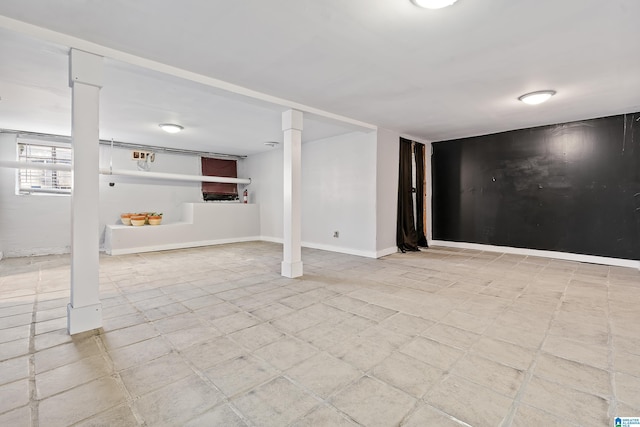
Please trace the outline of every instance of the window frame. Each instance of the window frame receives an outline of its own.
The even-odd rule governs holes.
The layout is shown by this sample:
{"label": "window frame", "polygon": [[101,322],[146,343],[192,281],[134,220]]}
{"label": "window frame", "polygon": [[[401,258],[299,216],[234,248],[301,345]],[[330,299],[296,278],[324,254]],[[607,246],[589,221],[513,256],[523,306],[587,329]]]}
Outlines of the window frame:
{"label": "window frame", "polygon": [[[42,195],[71,196],[72,176],[71,171],[65,171],[30,169],[24,169],[18,168],[16,171],[16,195]],[[18,162],[31,163],[39,163],[62,164],[71,165],[72,161],[73,151],[70,143],[65,143],[57,141],[39,140],[35,140],[23,138],[18,138],[16,142],[16,158]],[[28,153],[32,146],[37,149],[37,147],[52,150],[49,156],[36,153],[34,154]],[[36,186],[30,180],[40,180],[40,187]]]}

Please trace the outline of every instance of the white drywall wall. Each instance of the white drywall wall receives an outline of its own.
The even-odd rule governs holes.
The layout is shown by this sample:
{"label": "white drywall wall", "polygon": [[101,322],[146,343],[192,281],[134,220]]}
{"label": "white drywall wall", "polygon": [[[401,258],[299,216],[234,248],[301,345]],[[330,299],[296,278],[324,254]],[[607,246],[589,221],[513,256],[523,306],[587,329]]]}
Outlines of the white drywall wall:
{"label": "white drywall wall", "polygon": [[[163,180],[150,180],[131,177],[100,175],[100,219],[101,245],[103,245],[105,225],[119,223],[120,214],[124,212],[137,212],[154,211],[163,213],[163,223],[170,223],[180,221],[183,203],[202,201],[201,184],[197,182],[183,182]],[[150,164],[150,171],[195,175],[201,175],[200,157],[196,156],[164,153],[156,153],[154,162]],[[137,170],[137,162],[131,159],[131,150],[114,148],[112,163],[114,169]],[[100,168],[109,168],[110,153],[111,149],[107,146],[101,146],[100,153]],[[109,186],[110,182],[114,182],[115,186]]]}
{"label": "white drywall wall", "polygon": [[[70,252],[70,196],[46,195],[15,195],[15,169],[0,168],[0,249],[5,257],[65,253]],[[147,180],[136,178],[100,175],[100,225],[101,245],[103,244],[105,224],[119,224],[119,216],[121,212],[146,211],[163,211],[165,223],[180,221],[182,211],[182,204],[202,201],[200,183],[157,180]],[[151,171],[197,175],[201,173],[200,158],[195,156],[161,153],[157,153],[154,161],[151,165]],[[113,148],[112,165],[114,169],[137,170],[136,161],[131,160],[131,150],[118,148]],[[0,134],[0,160],[16,160],[16,137],[12,134]],[[100,168],[109,168],[111,147],[100,146]],[[116,185],[109,186],[110,181]],[[238,161],[240,169],[242,161]]]}
{"label": "white drywall wall", "polygon": [[[5,257],[65,253],[70,252],[70,196],[50,195],[16,195],[16,169],[0,168],[0,244]],[[0,159],[13,161],[17,160],[16,141],[15,134],[1,133],[0,138]]]}
{"label": "white drywall wall", "polygon": [[[306,143],[302,147],[302,240],[308,246],[324,249],[342,251],[371,257],[375,257],[376,225],[376,132],[365,133],[355,132],[348,134]],[[337,230],[339,237],[332,237]]]}
{"label": "white drywall wall", "polygon": [[[355,133],[304,143],[302,149],[302,239],[306,246],[373,257],[379,248],[376,242],[376,215],[380,214],[377,204],[376,186],[381,179],[376,178],[377,157],[394,155],[390,147],[381,154],[377,152],[377,136],[375,132]],[[68,196],[15,196],[15,170],[2,168],[0,174],[0,248],[6,256],[33,255],[68,252],[70,243],[70,200]],[[202,201],[200,183],[163,181],[100,175],[100,223],[101,245],[104,241],[104,232],[106,224],[118,224],[120,212],[161,211],[167,224],[181,220],[181,205]],[[253,178],[249,187],[249,202],[259,204],[260,234],[265,240],[281,241],[283,224],[282,148],[275,149],[238,162],[238,176]],[[198,157],[173,154],[157,153],[151,171],[190,174],[200,174],[200,161]],[[113,148],[111,161],[114,169],[137,170],[136,162],[130,159],[130,150]],[[1,134],[0,154],[3,159],[15,160],[15,135]],[[108,168],[110,163],[110,147],[100,146],[100,168]],[[397,160],[384,160],[384,170],[393,175],[397,169]],[[394,217],[395,201],[391,208],[386,201],[382,214]],[[388,197],[386,189],[383,197],[395,200],[395,176]],[[339,238],[333,238],[334,230],[339,232]],[[391,227],[395,233],[395,223]]]}
{"label": "white drywall wall", "polygon": [[[260,211],[260,232],[262,239],[281,242],[283,237],[283,149],[279,147],[270,151],[250,156],[238,163],[238,175],[242,177],[249,177],[253,181],[247,187],[249,196],[248,201],[259,205]],[[244,191],[241,185],[240,191]]]}
{"label": "white drywall wall", "polygon": [[258,240],[260,235],[259,224],[259,210],[257,205],[240,203],[185,203],[182,207],[182,222],[164,223],[160,226],[141,226],[107,225],[105,233],[105,252],[114,255],[193,247],[227,243]]}
{"label": "white drywall wall", "polygon": [[396,236],[397,218],[397,204],[399,164],[399,133],[383,129],[378,129],[377,134],[376,183],[376,245],[377,257],[397,252]]}
{"label": "white drywall wall", "polygon": [[[302,240],[304,246],[374,257],[376,250],[375,244],[376,224],[376,175],[376,132],[356,132],[302,144]],[[283,217],[283,155],[282,148],[276,148],[272,151],[248,157],[239,171],[240,175],[251,176],[252,182],[249,186],[249,201],[260,205],[261,234],[264,240],[282,241]],[[332,237],[336,230],[339,234],[338,238]]]}

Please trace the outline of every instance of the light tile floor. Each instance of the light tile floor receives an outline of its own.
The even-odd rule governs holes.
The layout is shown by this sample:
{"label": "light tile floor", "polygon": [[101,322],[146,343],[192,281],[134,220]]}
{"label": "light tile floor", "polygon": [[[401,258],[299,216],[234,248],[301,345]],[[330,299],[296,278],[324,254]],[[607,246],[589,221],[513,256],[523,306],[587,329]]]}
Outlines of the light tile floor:
{"label": "light tile floor", "polygon": [[469,250],[431,249],[418,253],[396,254],[377,260],[304,249],[305,277],[291,280],[279,276],[281,245],[259,242],[155,253],[101,258],[100,280],[105,328],[71,337],[65,333],[69,283],[69,256],[5,259],[0,262],[0,426],[9,426],[335,426],[611,426],[614,416],[640,416],[640,271],[629,269]]}

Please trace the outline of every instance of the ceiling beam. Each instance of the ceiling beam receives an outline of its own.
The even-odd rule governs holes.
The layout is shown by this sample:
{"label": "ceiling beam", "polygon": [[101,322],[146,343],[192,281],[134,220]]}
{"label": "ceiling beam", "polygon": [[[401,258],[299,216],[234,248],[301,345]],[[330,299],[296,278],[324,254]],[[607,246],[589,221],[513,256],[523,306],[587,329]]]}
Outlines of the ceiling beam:
{"label": "ceiling beam", "polygon": [[376,130],[378,126],[357,120],[260,92],[214,78],[128,53],[65,34],[0,15],[0,27],[45,41],[95,54],[101,56],[187,80],[232,93],[244,96],[272,104],[281,106],[287,109],[293,109],[367,129]]}

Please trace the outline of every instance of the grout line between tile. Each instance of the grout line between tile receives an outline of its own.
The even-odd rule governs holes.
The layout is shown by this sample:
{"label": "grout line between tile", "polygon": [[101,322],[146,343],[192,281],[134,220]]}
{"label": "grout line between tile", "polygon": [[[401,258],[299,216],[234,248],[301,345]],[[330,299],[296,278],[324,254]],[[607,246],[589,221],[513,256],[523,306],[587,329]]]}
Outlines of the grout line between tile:
{"label": "grout line between tile", "polygon": [[[549,335],[550,328],[560,309],[563,303],[567,289],[571,280],[569,277],[566,281],[562,295],[556,306],[553,314],[548,324],[546,332],[544,337],[537,348],[534,356],[530,365],[525,373],[525,377],[521,385],[513,399],[513,402],[509,410],[505,416],[500,426],[501,427],[508,427],[512,425],[515,415],[525,391],[533,376],[538,358],[542,352],[542,349]],[[533,285],[529,284],[525,289]],[[534,276],[538,277],[539,273]]]}
{"label": "grout line between tile", "polygon": [[36,352],[35,347],[35,336],[37,312],[39,300],[39,290],[40,286],[41,270],[38,268],[39,275],[36,287],[36,293],[33,304],[32,317],[29,332],[29,402],[31,421],[31,426],[39,426],[39,401],[37,398],[37,392],[35,374],[36,374],[35,359]]}
{"label": "grout line between tile", "polygon": [[[213,389],[216,390],[221,397],[221,402],[218,403],[208,408],[202,412],[194,415],[190,418],[185,420],[184,424],[200,416],[214,408],[225,404],[248,426],[253,426],[249,419],[237,408],[235,406],[222,390],[196,366],[187,358],[183,356],[181,351],[177,349],[171,341],[167,339],[161,331],[158,331],[164,340],[165,339],[174,353],[180,357],[192,371],[195,374],[203,381]],[[157,330],[152,322],[148,321],[149,324]],[[227,337],[224,333],[222,336]]]}
{"label": "grout line between tile", "polygon": [[[111,372],[111,377],[115,379],[118,385],[125,397],[125,402],[133,414],[139,425],[144,425],[144,421],[142,417],[138,412],[133,404],[134,400],[129,391],[126,387],[119,373],[115,371],[115,366],[101,338],[102,332],[92,337],[95,341],[100,351],[101,355],[107,364],[108,372]],[[108,411],[113,408],[107,408],[104,412]],[[92,417],[96,415],[95,413]]]}
{"label": "grout line between tile", "polygon": [[[588,269],[577,269],[581,266],[574,263],[548,263],[542,268],[534,272],[528,267],[522,271],[514,270],[509,274],[510,265],[517,266],[528,258],[516,260],[503,254],[491,259],[484,259],[478,252],[468,251],[457,251],[435,258],[436,262],[441,263],[440,269],[435,271],[436,278],[452,277],[457,270],[459,277],[471,276],[475,270],[484,276],[491,277],[498,273],[498,268],[505,272],[504,280],[525,280],[521,276],[527,272],[541,280],[548,278],[552,281],[550,285],[558,284],[558,292],[565,279],[564,290],[552,314],[549,310],[550,319],[543,337],[536,350],[529,348],[529,355],[534,355],[516,394],[512,399],[508,412],[502,412],[503,418],[502,427],[508,427],[513,423],[519,407],[529,385],[533,379],[536,363],[540,361],[540,356],[545,343],[551,337],[550,332],[553,321],[562,313],[561,306],[568,297],[568,287],[572,278],[578,280],[588,273]],[[278,282],[278,286],[270,287],[265,293],[278,288],[295,290],[299,294],[315,289],[322,289],[333,290],[339,295],[349,296],[353,290],[368,289],[372,292],[378,292],[382,295],[386,295],[393,277],[400,271],[404,271],[419,275],[423,274],[422,269],[417,267],[413,260],[419,260],[418,257],[393,258],[393,257],[374,262],[381,262],[383,266],[382,276],[376,278],[376,274],[364,269],[361,276],[355,276],[355,270],[368,263],[352,261],[337,264],[335,271],[324,271],[322,266],[327,263],[331,263],[333,258],[329,256],[319,257],[325,253],[317,251],[312,253],[320,258],[314,263],[308,265],[314,266],[316,274],[320,279],[313,277],[307,279],[313,283],[317,279],[322,281],[314,288],[297,288],[298,283],[290,283]],[[159,275],[152,269],[163,267],[158,262],[163,262],[162,254],[146,254],[140,257],[143,270],[138,277],[128,277],[134,273],[131,267],[133,263],[116,257],[108,259],[121,264],[128,269],[113,273],[114,280],[109,279],[110,292],[114,295],[128,300],[127,296],[140,292],[151,292],[155,288],[172,298],[174,292],[168,292],[166,286],[172,286],[169,282],[174,278],[169,269],[164,268],[170,277]],[[190,367],[193,372],[209,385],[220,392],[221,401],[198,414],[189,414],[190,419],[196,418],[213,409],[226,404],[242,421],[249,425],[254,425],[230,401],[238,397],[279,377],[287,379],[312,396],[316,395],[287,376],[284,371],[277,369],[272,377],[261,383],[229,397],[224,394],[204,374],[207,369],[200,370],[194,366],[169,342],[173,352],[181,357]],[[38,266],[38,281],[29,330],[29,388],[32,425],[37,426],[39,422],[38,405],[35,378],[35,341],[38,301],[40,297],[49,293],[41,293],[40,283],[46,270],[47,266]],[[618,409],[619,403],[616,397],[614,364],[615,358],[615,352],[613,338],[613,323],[610,314],[613,309],[611,281],[611,267],[607,273],[607,326],[608,330],[607,351],[607,361],[611,384],[611,399],[609,405],[609,415],[614,415]],[[234,285],[231,289],[245,289],[251,294],[244,296],[239,296],[225,303],[236,305],[242,313],[255,317],[251,312],[257,310],[247,298],[252,297],[259,297],[259,293],[255,294],[252,287],[270,280],[262,279],[258,281],[250,276],[235,276],[230,274]],[[114,371],[113,362],[105,348],[100,336],[96,336],[100,351],[107,361],[111,374],[125,391],[126,403],[120,402],[116,407],[124,404],[128,405],[140,425],[145,421],[135,412],[135,401],[126,388],[119,373]],[[372,371],[379,363],[383,363],[386,358],[365,371],[358,369],[362,374],[348,384],[338,388],[325,399],[319,398],[323,405],[327,406],[355,423],[351,417],[329,403],[332,398],[361,379],[362,375],[366,375],[404,393],[410,394],[395,386],[374,376]],[[488,325],[464,350],[461,355],[453,362],[446,375],[451,376],[450,372],[480,339],[488,336],[487,331],[493,327],[501,314],[510,309],[518,299],[508,299],[508,304],[498,316],[493,317]],[[206,280],[200,277],[205,271],[195,271],[189,270],[187,276],[176,277],[176,284],[181,283],[177,280],[193,280],[197,282]],[[420,398],[416,399],[416,403],[412,409],[404,415],[403,423],[410,419],[417,409],[425,402],[424,398],[430,393],[430,389]],[[318,352],[327,351],[297,336],[298,332],[288,332],[275,328],[286,336],[299,340],[315,348]],[[148,310],[138,308],[136,304],[129,302],[143,318],[142,322],[155,327],[154,322],[147,317]],[[175,251],[170,254],[169,260],[177,259],[184,255],[191,257],[199,253],[194,251]],[[233,274],[242,267],[240,262],[235,262],[233,256],[228,256],[227,259],[231,264]],[[462,303],[463,294],[456,299],[459,304],[453,307],[450,312],[475,297],[470,294]],[[518,292],[518,296],[522,296],[525,291],[536,284],[527,279],[525,287]],[[547,300],[537,298],[527,299],[526,303],[534,305],[538,301],[546,305]],[[47,280],[41,285],[49,289],[53,289],[51,275],[47,275]],[[445,413],[426,402],[429,407],[459,423],[463,423]],[[262,308],[281,302],[281,297],[258,307]],[[259,324],[270,325],[272,321],[284,315],[268,320],[258,319]],[[254,349],[244,348],[242,353],[261,359],[253,354]],[[293,422],[299,421],[321,406],[316,405],[300,418]],[[415,289],[411,286],[405,286],[398,284],[396,289]],[[431,327],[440,324],[445,316],[441,316]],[[221,334],[239,345],[230,334]],[[451,279],[451,283],[445,286],[437,285],[442,289],[452,285],[456,280]],[[459,267],[450,273],[446,273],[448,267]],[[558,415],[536,407],[540,411],[554,416]],[[373,319],[375,325],[369,328],[374,328],[380,325],[379,320]],[[185,268],[195,267],[197,263],[187,263]],[[392,354],[402,348],[406,343],[394,348]],[[326,304],[328,297],[315,302]],[[202,260],[210,256],[207,252],[206,256],[202,254],[198,259]],[[201,286],[193,285],[204,290],[208,289],[206,284]],[[204,320],[203,324],[212,325],[211,320]],[[352,271],[344,266],[356,266]],[[164,318],[170,318],[175,314],[167,315],[163,314]],[[489,337],[497,340],[509,342],[505,339]],[[60,291],[54,290],[50,293],[57,295]],[[101,414],[114,408],[112,407],[100,412]],[[162,337],[166,339],[165,333],[159,332]],[[340,286],[341,279],[345,282],[344,286]],[[479,291],[472,295],[482,295]],[[192,313],[195,311],[188,308],[188,312]],[[373,302],[369,302],[382,306],[386,306]],[[301,309],[294,309],[293,313]],[[404,312],[398,309],[399,314]],[[460,328],[458,326],[448,325],[453,327]],[[230,289],[218,291],[225,292]],[[550,267],[546,275],[547,267]],[[444,376],[440,380],[448,378]],[[94,413],[91,417],[98,415]],[[423,273],[429,275],[433,273]]]}

